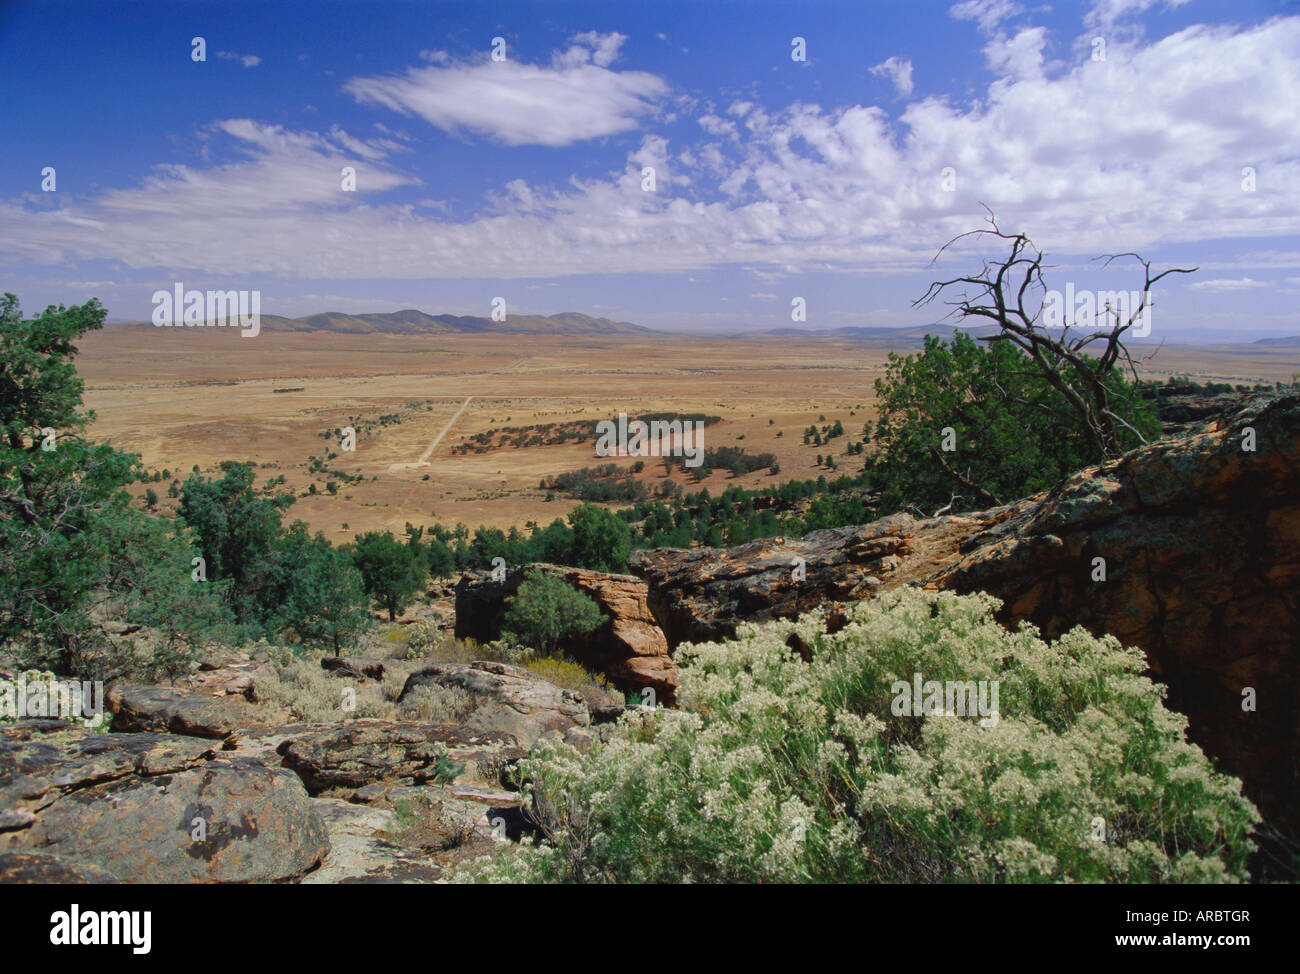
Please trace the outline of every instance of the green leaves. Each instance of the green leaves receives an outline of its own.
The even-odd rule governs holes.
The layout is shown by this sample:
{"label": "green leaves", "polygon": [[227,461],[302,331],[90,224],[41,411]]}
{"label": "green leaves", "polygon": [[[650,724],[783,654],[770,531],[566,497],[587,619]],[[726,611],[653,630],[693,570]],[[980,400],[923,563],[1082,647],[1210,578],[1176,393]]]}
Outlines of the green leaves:
{"label": "green leaves", "polygon": [[20,449],[23,432],[48,426],[60,431],[83,428],[90,415],[80,412],[82,385],[71,362],[77,351],[74,341],[86,332],[102,328],[107,312],[96,299],[70,308],[52,306],[33,319],[22,319],[17,297],[9,292],[0,299],[0,431],[12,447]]}
{"label": "green leaves", "polygon": [[322,533],[310,538],[304,531],[290,531],[284,542],[287,563],[293,566],[278,622],[296,632],[304,644],[332,650],[336,656],[371,624],[367,610],[368,600],[362,576],[346,551],[333,548]]}
{"label": "green leaves", "polygon": [[574,589],[562,579],[544,571],[530,570],[509,601],[503,620],[503,638],[534,649],[544,654],[553,653],[563,638],[590,632],[602,624],[605,618],[598,606],[589,596]]}
{"label": "green leaves", "polygon": [[[1076,469],[1102,461],[1068,403],[1049,385],[1033,362],[1008,342],[980,343],[960,332],[949,343],[927,335],[923,352],[916,356],[891,354],[886,375],[875,383],[881,412],[875,434],[877,451],[868,463],[874,484],[882,489],[881,509],[889,512],[914,508],[928,514],[954,501],[953,510],[970,510],[1004,503],[1048,488]],[[1116,370],[1107,381],[1115,411],[1150,439],[1160,432],[1155,414]],[[1126,430],[1121,438],[1126,449],[1137,445],[1138,439]]]}
{"label": "green leaves", "polygon": [[351,546],[352,559],[362,576],[365,592],[388,612],[391,621],[410,604],[424,582],[424,569],[416,555],[416,549],[396,540],[390,532],[367,532],[357,537]]}
{"label": "green leaves", "polygon": [[259,490],[255,486],[255,474],[247,463],[225,463],[223,479],[209,481],[195,472],[183,485],[178,513],[180,518],[193,532],[201,554],[206,560],[209,577],[230,582],[228,598],[240,622],[255,622],[278,606],[277,594],[273,590],[279,563],[275,550],[281,531],[283,512],[293,501],[292,495],[277,493],[268,485]]}
{"label": "green leaves", "polygon": [[593,504],[584,503],[569,513],[568,520],[573,532],[571,558],[570,564],[577,566],[612,572],[624,571],[631,544],[630,530],[627,523],[614,514]]}

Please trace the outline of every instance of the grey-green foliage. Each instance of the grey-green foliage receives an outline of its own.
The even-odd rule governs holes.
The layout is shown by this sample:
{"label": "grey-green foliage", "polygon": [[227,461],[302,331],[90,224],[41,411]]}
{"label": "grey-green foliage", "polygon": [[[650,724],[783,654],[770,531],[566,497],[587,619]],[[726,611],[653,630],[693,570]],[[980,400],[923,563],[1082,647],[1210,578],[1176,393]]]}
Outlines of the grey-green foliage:
{"label": "grey-green foliage", "polygon": [[[1148,680],[1141,652],[1076,629],[1049,644],[1030,626],[1011,633],[995,620],[996,599],[903,589],[850,608],[848,624],[831,634],[820,611],[792,621],[742,626],[736,640],[681,647],[681,709],[626,714],[612,740],[584,754],[561,742],[543,742],[521,766],[546,844],[479,861],[460,875],[461,880],[675,882],[769,881],[882,882],[1212,882],[1245,880],[1257,814],[1236,779],[1221,775],[1185,735],[1186,719],[1163,705],[1164,689]],[[928,681],[999,681],[998,720],[992,727],[961,716],[897,716],[895,684],[919,673]],[[795,635],[814,651],[809,664],[787,645]]]}

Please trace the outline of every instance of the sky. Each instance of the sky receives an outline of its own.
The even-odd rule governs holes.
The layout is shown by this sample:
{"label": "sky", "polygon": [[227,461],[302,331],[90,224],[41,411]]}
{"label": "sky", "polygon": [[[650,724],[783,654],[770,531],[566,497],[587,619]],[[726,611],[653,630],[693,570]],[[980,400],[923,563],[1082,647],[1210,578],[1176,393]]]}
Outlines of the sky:
{"label": "sky", "polygon": [[876,2],[324,3],[0,3],[0,289],[18,294],[27,312],[99,297],[112,320],[149,319],[156,289],[259,289],[262,312],[294,316],[324,311],[490,314],[496,297],[513,313],[579,312],[679,332],[916,325],[944,320],[946,305],[913,306],[931,280],[973,272],[1005,250],[986,238],[967,238],[931,263],[949,238],[985,226],[988,207],[1004,230],[1027,233],[1047,255],[1049,287],[1138,290],[1143,271],[1128,257],[1099,270],[1098,255],[1138,251],[1154,268],[1198,267],[1153,289],[1152,340],[1217,342],[1300,335],[1300,2],[1190,0]]}

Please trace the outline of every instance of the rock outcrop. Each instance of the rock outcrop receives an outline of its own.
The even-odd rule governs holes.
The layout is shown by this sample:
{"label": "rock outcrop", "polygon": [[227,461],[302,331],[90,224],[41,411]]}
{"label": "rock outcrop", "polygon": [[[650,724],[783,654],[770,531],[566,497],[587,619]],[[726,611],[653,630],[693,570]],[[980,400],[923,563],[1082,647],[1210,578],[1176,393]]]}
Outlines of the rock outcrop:
{"label": "rock outcrop", "polygon": [[129,882],[161,883],[294,881],[319,865],[329,851],[327,832],[299,779],[292,772],[247,758],[217,759],[211,741],[151,733],[93,734],[26,727],[21,723],[0,733],[0,807],[23,814],[0,833],[0,852],[50,856],[50,860],[11,859],[7,867],[22,876],[41,870],[53,878],[66,868],[69,881],[89,881],[104,874]]}
{"label": "rock outcrop", "polygon": [[[1079,624],[1145,650],[1153,676],[1169,686],[1169,705],[1188,716],[1191,737],[1242,781],[1271,822],[1300,837],[1300,475],[1300,397],[1259,400],[1195,433],[1161,441],[1106,464],[1082,470],[1054,489],[1011,505],[966,516],[916,520],[903,514],[862,526],[814,532],[797,541],[764,540],[728,550],[653,550],[634,553],[629,564],[650,586],[649,604],[672,645],[731,636],[739,622],[795,615],[815,606],[860,599],[905,583],[961,592],[986,591],[1004,600],[1003,622],[1031,621],[1051,638]],[[1257,701],[1255,710],[1242,709],[1251,688]]]}
{"label": "rock outcrop", "polygon": [[359,657],[341,657],[323,656],[320,661],[322,669],[339,676],[353,679],[359,682],[368,680],[383,681],[386,669],[386,661]]}
{"label": "rock outcrop", "polygon": [[107,702],[113,713],[112,728],[118,732],[152,731],[211,738],[224,738],[250,719],[250,712],[239,696],[214,696],[200,692],[152,686],[118,685],[107,691]]}
{"label": "rock outcrop", "polygon": [[680,682],[666,639],[648,605],[646,584],[636,577],[544,564],[529,564],[508,570],[503,581],[495,581],[489,572],[466,573],[456,587],[456,638],[474,638],[483,643],[500,639],[507,599],[515,593],[527,570],[545,571],[564,579],[570,586],[592,597],[607,618],[594,632],[564,640],[559,649],[566,655],[603,674],[620,690],[639,693],[651,687],[658,701],[671,704]]}
{"label": "rock outcrop", "polygon": [[72,864],[48,853],[6,852],[0,854],[0,885],[27,884],[118,884],[119,879],[93,866]]}
{"label": "rock outcrop", "polygon": [[467,663],[435,663],[420,669],[408,677],[398,701],[402,702],[416,687],[434,685],[455,687],[469,694],[475,705],[466,721],[466,726],[474,731],[510,735],[521,747],[530,748],[546,731],[562,732],[573,726],[589,726],[590,717],[586,704],[580,694],[557,687],[525,669],[507,664],[487,661]]}
{"label": "rock outcrop", "polygon": [[331,788],[358,789],[370,784],[405,779],[417,784],[450,780],[483,782],[498,779],[503,766],[525,755],[511,735],[443,724],[373,720],[358,720],[305,730],[287,739],[277,748],[285,766],[297,772],[312,795]]}

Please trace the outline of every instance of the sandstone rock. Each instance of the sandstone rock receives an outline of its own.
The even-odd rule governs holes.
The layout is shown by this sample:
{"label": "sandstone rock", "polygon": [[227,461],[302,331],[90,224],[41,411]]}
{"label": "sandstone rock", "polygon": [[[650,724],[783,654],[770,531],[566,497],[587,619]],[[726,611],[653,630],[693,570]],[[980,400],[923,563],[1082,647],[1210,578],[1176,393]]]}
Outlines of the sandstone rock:
{"label": "sandstone rock", "polygon": [[[102,734],[62,740],[48,733],[21,730],[0,734],[0,806],[21,815],[13,830],[0,832],[0,852],[48,854],[75,870],[99,869],[125,882],[270,882],[296,879],[315,866],[328,850],[324,829],[298,779],[291,772],[248,759],[214,760],[211,743],[196,739],[154,734]],[[195,832],[201,819],[204,833]]]}
{"label": "sandstone rock", "polygon": [[420,883],[435,882],[442,878],[442,868],[415,850],[403,849],[392,842],[389,836],[396,828],[396,816],[391,810],[352,804],[334,799],[318,798],[313,803],[329,833],[331,853],[321,867],[304,879],[304,884],[377,883]]}
{"label": "sandstone rock", "polygon": [[322,669],[337,675],[350,677],[359,681],[371,680],[382,681],[385,673],[385,665],[384,661],[359,657],[339,657],[323,656],[320,661]]}
{"label": "sandstone rock", "polygon": [[212,738],[224,738],[250,719],[252,712],[242,701],[226,696],[211,696],[203,693],[152,686],[118,685],[108,691],[107,700],[113,712],[112,728],[117,732],[164,731],[176,734]]}
{"label": "sandstone rock", "polygon": [[492,788],[480,785],[459,785],[451,788],[451,795],[455,798],[465,801],[486,805],[492,808],[521,807],[522,799],[518,792],[512,792],[497,788]]}
{"label": "sandstone rock", "polygon": [[[44,811],[28,833],[34,847],[74,860],[92,863],[131,882],[162,883],[218,882],[223,883],[291,881],[315,867],[329,851],[326,831],[298,779],[292,773],[245,759],[211,761],[199,768],[175,774],[117,781],[68,794]],[[194,832],[202,820],[205,834]]]}
{"label": "sandstone rock", "polygon": [[595,725],[615,723],[622,715],[625,710],[625,706],[616,704],[594,705],[588,705],[592,724]]}
{"label": "sandstone rock", "polygon": [[56,856],[44,853],[24,852],[0,852],[0,884],[114,884],[121,882],[114,876],[93,866],[66,862]]}
{"label": "sandstone rock", "polygon": [[476,761],[476,766],[491,767],[494,760],[500,765],[524,755],[511,735],[450,725],[376,720],[358,720],[310,729],[284,740],[277,748],[285,766],[297,772],[312,795],[333,788],[356,789],[379,782],[409,779],[418,782],[442,780],[448,764],[464,766]]}
{"label": "sandstone rock", "polygon": [[[920,538],[913,517],[904,513],[865,525],[813,531],[799,540],[763,539],[731,549],[656,549],[633,552],[628,564],[650,584],[648,602],[671,645],[731,637],[738,622],[792,617],[832,601],[862,599],[906,574],[901,567],[915,563],[933,564],[933,547],[949,558],[958,539],[974,527],[969,518],[942,518],[925,538]],[[806,580],[794,581],[795,558],[805,562]]]}
{"label": "sandstone rock", "polygon": [[[1300,838],[1300,597],[1300,397],[1260,401],[1193,434],[1160,441],[1113,462],[1081,471],[1053,490],[984,513],[917,521],[904,514],[861,526],[814,532],[799,541],[764,540],[731,549],[635,551],[631,569],[650,583],[650,605],[672,645],[731,636],[739,622],[795,615],[817,605],[864,598],[900,584],[991,593],[1004,600],[1003,622],[1032,621],[1050,638],[1079,624],[1145,650],[1154,677],[1169,686],[1169,706],[1188,715],[1190,736],[1228,772],[1240,777],[1269,820]],[[1248,686],[1270,702],[1254,712],[1242,711],[1242,692]],[[792,580],[791,560],[806,558],[806,581]],[[1106,582],[1093,582],[1094,558],[1105,558]],[[1256,451],[1242,450],[1245,428],[1254,430]]]}
{"label": "sandstone rock", "polygon": [[581,696],[575,692],[559,688],[523,668],[495,662],[477,661],[470,663],[439,663],[426,666],[411,674],[404,685],[399,704],[415,687],[433,685],[457,687],[471,695],[475,705],[465,724],[475,731],[492,731],[510,735],[523,747],[531,747],[542,734],[551,729],[562,731],[571,726],[587,726],[590,721],[588,710]]}
{"label": "sandstone rock", "polygon": [[213,754],[211,743],[197,739],[154,734],[115,735],[111,734],[85,734],[80,730],[57,734],[20,723],[0,731],[0,807],[12,813],[15,826],[22,812],[36,813],[59,800],[64,794],[132,776],[164,775],[184,771],[205,763]]}
{"label": "sandstone rock", "polygon": [[179,680],[178,689],[216,697],[231,696],[254,700],[257,680],[272,671],[265,658],[255,659],[246,653],[221,649],[213,651],[199,663],[198,671]]}
{"label": "sandstone rock", "polygon": [[647,587],[635,577],[545,564],[530,564],[509,570],[503,583],[496,581],[486,572],[464,574],[456,588],[456,636],[487,642],[500,638],[507,598],[514,594],[527,571],[536,570],[554,574],[593,599],[605,615],[607,621],[591,633],[564,641],[560,651],[591,669],[601,672],[620,690],[637,692],[653,687],[659,701],[671,705],[680,680],[667,643],[647,603]]}

